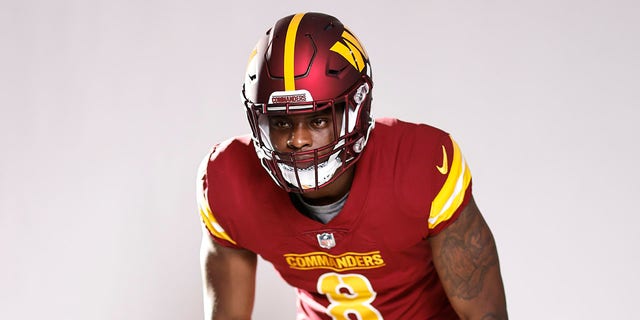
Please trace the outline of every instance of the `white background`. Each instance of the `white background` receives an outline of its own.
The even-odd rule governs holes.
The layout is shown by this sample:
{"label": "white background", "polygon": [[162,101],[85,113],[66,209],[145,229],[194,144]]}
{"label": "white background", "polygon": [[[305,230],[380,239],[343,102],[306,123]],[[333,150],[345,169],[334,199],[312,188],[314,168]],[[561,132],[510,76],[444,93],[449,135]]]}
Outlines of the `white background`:
{"label": "white background", "polygon": [[[201,158],[213,143],[248,130],[239,95],[247,57],[259,36],[278,18],[300,11],[325,11],[338,17],[356,33],[367,49],[374,67],[374,114],[427,123],[446,129],[458,140],[474,173],[474,194],[497,240],[511,319],[633,319],[640,299],[639,213],[635,204],[639,189],[640,49],[640,3],[634,0],[338,1],[284,1],[0,0],[0,319],[202,319],[202,309],[198,255],[200,232],[194,189],[195,170]],[[255,319],[294,319],[294,294],[264,261],[260,265]]]}

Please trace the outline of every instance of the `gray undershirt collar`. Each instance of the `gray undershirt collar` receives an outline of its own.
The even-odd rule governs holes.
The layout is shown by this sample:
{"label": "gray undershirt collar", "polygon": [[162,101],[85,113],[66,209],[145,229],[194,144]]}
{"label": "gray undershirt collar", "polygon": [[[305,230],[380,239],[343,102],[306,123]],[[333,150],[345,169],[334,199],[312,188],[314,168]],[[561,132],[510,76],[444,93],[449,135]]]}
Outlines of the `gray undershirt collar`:
{"label": "gray undershirt collar", "polygon": [[303,197],[299,194],[295,194],[292,198],[296,203],[296,207],[309,217],[325,224],[332,220],[341,210],[346,202],[349,193],[347,192],[342,198],[335,202],[330,204],[324,205],[313,205],[305,202]]}

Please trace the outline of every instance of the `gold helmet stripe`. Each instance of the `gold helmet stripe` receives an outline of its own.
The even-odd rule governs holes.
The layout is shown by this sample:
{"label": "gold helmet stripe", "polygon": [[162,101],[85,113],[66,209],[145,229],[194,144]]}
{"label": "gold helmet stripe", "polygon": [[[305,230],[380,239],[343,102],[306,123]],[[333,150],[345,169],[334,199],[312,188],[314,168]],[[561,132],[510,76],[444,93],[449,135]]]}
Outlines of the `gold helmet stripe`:
{"label": "gold helmet stripe", "polygon": [[285,91],[291,91],[295,90],[295,73],[294,66],[295,48],[296,36],[299,25],[301,20],[305,13],[299,13],[294,15],[288,26],[287,33],[285,38],[284,57],[284,79]]}

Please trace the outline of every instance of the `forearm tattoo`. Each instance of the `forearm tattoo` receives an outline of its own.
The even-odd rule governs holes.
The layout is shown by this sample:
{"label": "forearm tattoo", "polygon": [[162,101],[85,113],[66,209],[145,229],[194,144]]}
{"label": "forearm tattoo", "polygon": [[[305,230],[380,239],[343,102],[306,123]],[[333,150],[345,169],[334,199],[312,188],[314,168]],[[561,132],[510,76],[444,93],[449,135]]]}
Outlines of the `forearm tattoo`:
{"label": "forearm tattoo", "polygon": [[[442,247],[438,254],[443,266],[440,271],[440,276],[442,281],[450,284],[451,290],[450,294],[461,299],[469,300],[475,298],[483,289],[484,280],[488,270],[498,263],[498,258],[496,252],[495,243],[490,231],[481,215],[473,213],[467,213],[463,212],[457,221],[451,225],[443,235]],[[492,319],[489,314],[487,319]]]}

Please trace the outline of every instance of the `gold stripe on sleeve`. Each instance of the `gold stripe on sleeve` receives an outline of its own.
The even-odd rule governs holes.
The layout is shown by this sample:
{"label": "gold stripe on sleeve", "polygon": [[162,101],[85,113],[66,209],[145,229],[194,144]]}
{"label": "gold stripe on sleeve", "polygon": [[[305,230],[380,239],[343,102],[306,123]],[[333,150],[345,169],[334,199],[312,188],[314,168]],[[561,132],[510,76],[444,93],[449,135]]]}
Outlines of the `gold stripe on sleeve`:
{"label": "gold stripe on sleeve", "polygon": [[200,177],[197,181],[197,201],[199,209],[200,214],[203,222],[211,234],[216,237],[230,242],[236,245],[236,243],[226,232],[218,223],[210,208],[206,192],[203,187],[204,179],[206,173],[206,169],[208,164],[209,157],[207,155],[200,165],[199,172],[199,177]]}
{"label": "gold stripe on sleeve", "polygon": [[464,199],[466,191],[471,179],[471,174],[456,142],[451,138],[453,149],[453,157],[448,176],[439,192],[432,202],[431,210],[428,221],[429,223],[429,228],[433,228],[440,223],[449,219],[459,207]]}

